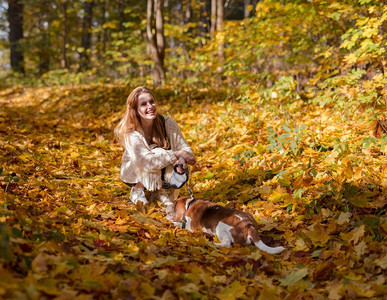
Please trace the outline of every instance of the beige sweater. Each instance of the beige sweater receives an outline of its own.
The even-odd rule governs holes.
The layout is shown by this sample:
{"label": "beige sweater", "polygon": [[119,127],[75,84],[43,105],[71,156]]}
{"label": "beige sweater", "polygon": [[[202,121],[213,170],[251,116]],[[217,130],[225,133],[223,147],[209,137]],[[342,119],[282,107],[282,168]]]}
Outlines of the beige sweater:
{"label": "beige sweater", "polygon": [[141,182],[147,190],[152,191],[159,190],[162,186],[161,173],[161,169],[166,167],[166,171],[165,178],[168,179],[173,169],[173,165],[177,159],[173,151],[182,150],[193,154],[192,150],[185,140],[176,122],[171,118],[164,116],[166,132],[171,146],[171,150],[166,150],[162,148],[154,148],[155,145],[149,145],[143,135],[137,131],[130,132],[125,136],[124,145],[125,149],[121,163],[121,179],[127,183],[134,183]]}

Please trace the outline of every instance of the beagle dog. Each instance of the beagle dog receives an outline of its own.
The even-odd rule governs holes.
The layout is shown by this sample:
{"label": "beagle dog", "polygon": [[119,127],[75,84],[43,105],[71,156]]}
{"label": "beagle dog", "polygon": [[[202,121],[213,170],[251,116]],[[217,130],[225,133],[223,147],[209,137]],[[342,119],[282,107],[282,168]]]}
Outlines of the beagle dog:
{"label": "beagle dog", "polygon": [[180,197],[172,204],[167,206],[167,219],[176,225],[191,231],[199,229],[207,233],[218,236],[220,242],[216,245],[230,247],[232,243],[236,243],[248,245],[252,244],[256,245],[259,249],[270,254],[277,254],[282,252],[286,248],[282,247],[269,247],[262,242],[258,233],[258,224],[251,214],[233,209],[221,206],[211,202],[202,200],[185,197]]}

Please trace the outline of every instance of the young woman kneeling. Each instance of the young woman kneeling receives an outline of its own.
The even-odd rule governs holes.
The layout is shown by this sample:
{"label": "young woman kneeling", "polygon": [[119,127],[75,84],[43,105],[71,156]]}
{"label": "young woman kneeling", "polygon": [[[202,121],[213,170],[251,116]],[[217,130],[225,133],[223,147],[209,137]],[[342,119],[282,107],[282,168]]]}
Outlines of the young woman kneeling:
{"label": "young woman kneeling", "polygon": [[174,166],[177,173],[182,173],[186,172],[187,164],[192,165],[196,163],[192,150],[184,138],[176,122],[171,118],[158,114],[157,109],[156,99],[151,90],[143,86],[134,89],[127,98],[126,106],[126,110],[123,117],[115,129],[114,132],[118,140],[125,150],[122,157],[121,172],[121,179],[128,185],[132,187],[131,191],[130,200],[134,203],[140,201],[145,204],[149,201],[145,198],[144,188],[149,191],[157,191],[161,201],[166,204],[173,202],[177,197],[179,190],[171,188],[167,190],[163,189],[167,180],[173,172]]}

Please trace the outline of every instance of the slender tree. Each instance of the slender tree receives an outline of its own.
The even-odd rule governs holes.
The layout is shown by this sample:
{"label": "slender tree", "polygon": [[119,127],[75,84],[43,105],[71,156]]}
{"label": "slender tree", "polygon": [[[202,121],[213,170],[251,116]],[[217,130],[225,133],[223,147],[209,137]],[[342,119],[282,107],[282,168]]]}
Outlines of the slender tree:
{"label": "slender tree", "polygon": [[218,54],[218,58],[221,68],[224,61],[224,38],[223,31],[224,11],[224,5],[223,0],[217,0],[217,19],[216,26],[219,33],[219,37]]}
{"label": "slender tree", "polygon": [[22,49],[19,41],[23,38],[23,6],[22,1],[18,0],[8,0],[8,11],[9,33],[10,49],[11,55],[10,53],[11,61],[11,67],[13,71],[25,74],[24,63],[24,57]]}
{"label": "slender tree", "polygon": [[83,50],[80,54],[80,65],[79,70],[82,71],[89,68],[90,66],[90,60],[91,38],[92,19],[93,13],[93,0],[85,0],[84,5],[84,10],[82,30],[82,35],[81,46]]}
{"label": "slender tree", "polygon": [[106,14],[107,16],[107,0],[99,0],[98,4],[101,10],[99,23],[100,23],[101,28],[102,27],[97,36],[97,42],[100,46],[98,49],[98,56],[100,60],[104,55],[106,51],[107,42],[108,38],[108,28],[105,27],[105,23],[107,22]]}
{"label": "slender tree", "polygon": [[162,9],[163,5],[163,0],[148,0],[147,5],[147,35],[149,46],[151,50],[152,54],[152,58],[154,62],[153,74],[154,84],[157,85],[163,85],[165,82],[165,73],[164,64],[165,50],[164,29]]}
{"label": "slender tree", "polygon": [[216,30],[216,26],[217,12],[217,0],[211,0],[211,25],[210,32],[212,36]]}
{"label": "slender tree", "polygon": [[187,0],[187,4],[185,12],[184,23],[187,24],[187,23],[191,22],[192,16],[192,9],[191,0]]}
{"label": "slender tree", "polygon": [[201,0],[200,3],[200,13],[201,31],[201,35],[204,36],[205,36],[210,32],[211,28],[211,0]]}
{"label": "slender tree", "polygon": [[61,6],[62,12],[62,36],[61,53],[62,57],[61,58],[61,67],[64,68],[68,68],[68,64],[66,47],[68,38],[68,34],[67,17],[67,0],[62,0]]}
{"label": "slender tree", "polygon": [[[244,10],[243,8],[244,14],[244,18],[248,18],[253,15],[255,14],[256,10],[257,3],[261,0],[244,0]],[[250,10],[249,8],[250,6]]]}
{"label": "slender tree", "polygon": [[249,8],[250,4],[250,0],[244,0],[244,18],[248,18],[250,13]]}
{"label": "slender tree", "polygon": [[41,75],[49,71],[50,67],[50,50],[51,50],[49,33],[50,29],[49,27],[49,23],[41,20],[40,19],[39,24],[40,32],[42,32],[41,36],[41,40],[39,44],[38,50],[39,64],[39,74]]}
{"label": "slender tree", "polygon": [[118,0],[118,12],[119,26],[118,30],[121,31],[124,29],[124,26],[123,26],[125,14],[124,12],[125,8],[124,0]]}
{"label": "slender tree", "polygon": [[52,50],[50,36],[51,27],[53,16],[52,18],[51,0],[42,0],[40,1],[36,1],[35,4],[39,11],[40,15],[38,21],[38,26],[40,34],[40,38],[38,44],[37,42],[38,47],[39,67],[39,74],[42,75],[50,70],[50,58]]}

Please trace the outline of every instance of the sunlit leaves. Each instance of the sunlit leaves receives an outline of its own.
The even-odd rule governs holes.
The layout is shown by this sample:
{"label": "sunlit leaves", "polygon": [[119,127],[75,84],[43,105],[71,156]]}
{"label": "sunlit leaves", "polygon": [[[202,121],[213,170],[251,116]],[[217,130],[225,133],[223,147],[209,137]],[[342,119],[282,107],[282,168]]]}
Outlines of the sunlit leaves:
{"label": "sunlit leaves", "polygon": [[[123,111],[127,91],[122,87],[101,84],[97,86],[82,86],[4,91],[3,98],[10,97],[14,102],[2,106],[0,117],[4,137],[0,144],[1,170],[0,177],[0,240],[1,270],[0,294],[11,298],[21,296],[74,298],[78,297],[143,298],[172,297],[272,299],[322,296],[337,299],[348,296],[382,297],[384,283],[386,226],[384,187],[384,153],[381,147],[384,138],[370,137],[361,120],[368,115],[358,113],[353,120],[343,120],[339,111],[302,104],[300,99],[289,99],[294,87],[288,85],[276,91],[281,100],[273,111],[274,101],[261,103],[256,86],[248,90],[248,97],[241,101],[223,101],[226,95],[216,90],[195,90],[188,106],[184,93],[170,89],[156,91],[160,101],[159,111],[175,118],[197,156],[198,163],[193,167],[189,184],[196,197],[204,197],[223,205],[249,211],[257,220],[262,239],[269,244],[280,244],[286,247],[284,254],[273,256],[260,251],[255,246],[235,245],[231,248],[215,247],[216,238],[200,232],[191,232],[176,228],[165,219],[165,211],[161,203],[150,203],[146,208],[129,204],[128,189],[119,179],[119,167],[122,150],[113,140],[112,131]],[[351,74],[347,79],[355,83],[360,75]],[[274,141],[283,145],[266,150]]]}

